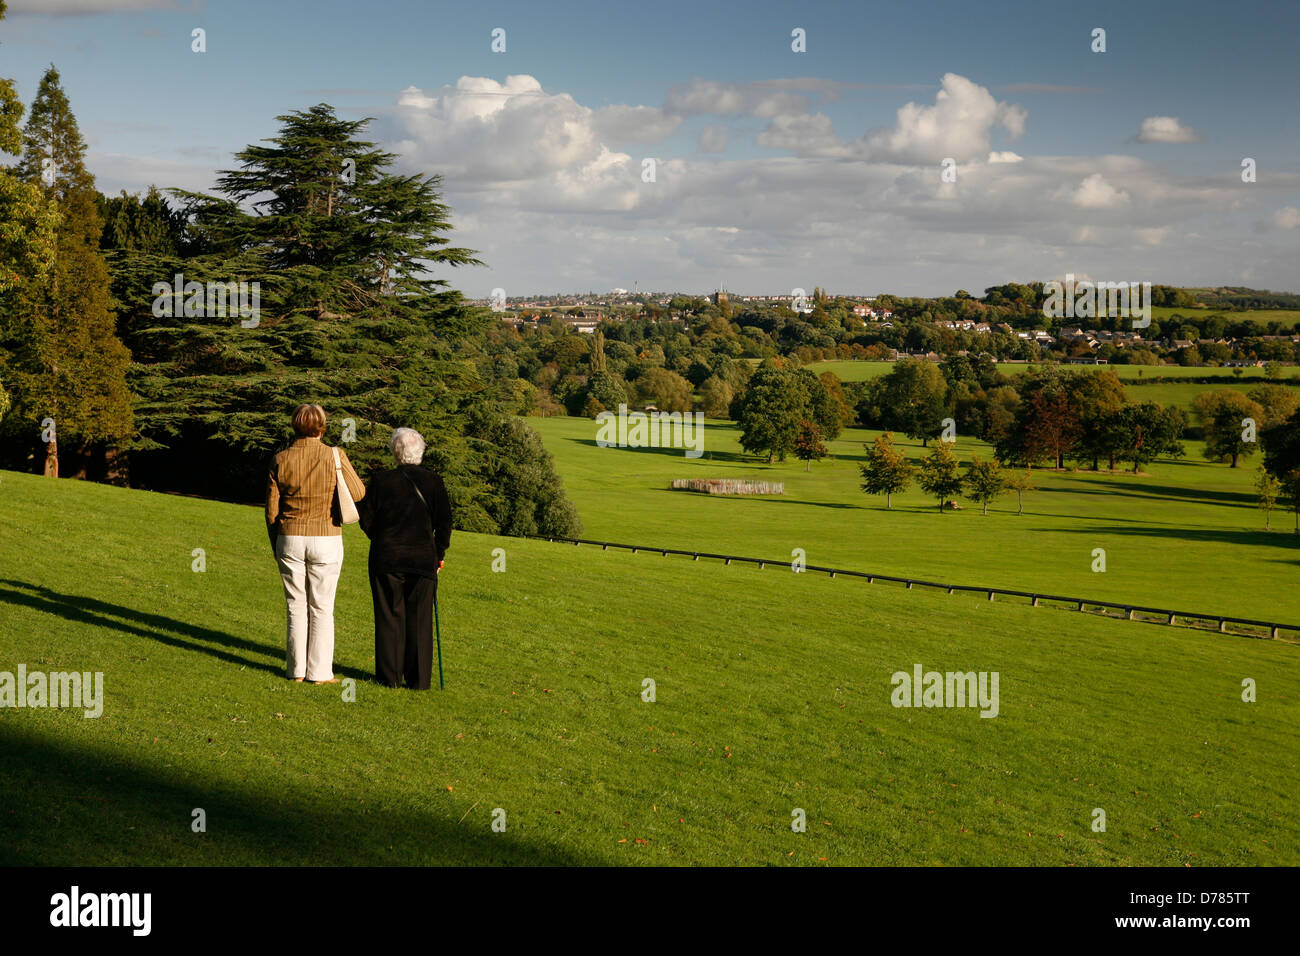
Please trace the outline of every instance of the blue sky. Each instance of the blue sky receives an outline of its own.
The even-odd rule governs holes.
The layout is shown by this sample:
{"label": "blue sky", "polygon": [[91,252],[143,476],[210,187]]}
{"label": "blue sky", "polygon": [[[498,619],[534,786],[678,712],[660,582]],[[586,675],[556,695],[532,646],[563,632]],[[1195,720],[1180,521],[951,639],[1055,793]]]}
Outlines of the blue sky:
{"label": "blue sky", "polygon": [[[375,116],[369,136],[399,155],[403,170],[442,173],[459,243],[477,249],[489,267],[457,270],[450,279],[469,295],[625,288],[775,292],[818,286],[845,293],[938,294],[1073,273],[1094,278],[1300,289],[1300,156],[1296,96],[1300,4],[1288,3],[628,3],[206,2],[155,0],[9,0],[9,17],[0,24],[0,68],[28,103],[46,66],[55,63],[90,146],[89,164],[104,192],[156,185],[207,189],[233,152],[274,132],[276,114],[325,101],[346,117]],[[191,53],[191,29],[206,30],[207,52]],[[1257,161],[1257,182],[1241,182],[1242,158]],[[506,52],[491,52],[491,30],[505,29]],[[1095,27],[1106,29],[1106,53],[1090,50]],[[806,30],[806,53],[790,49],[794,28]],[[955,160],[955,183],[940,176],[945,157]],[[655,160],[655,182],[642,181],[645,159]]]}

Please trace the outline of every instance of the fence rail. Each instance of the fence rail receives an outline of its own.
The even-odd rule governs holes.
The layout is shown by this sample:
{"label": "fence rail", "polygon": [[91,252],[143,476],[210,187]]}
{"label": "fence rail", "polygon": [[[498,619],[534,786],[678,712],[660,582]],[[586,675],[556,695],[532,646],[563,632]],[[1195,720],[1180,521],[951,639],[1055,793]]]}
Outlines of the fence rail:
{"label": "fence rail", "polygon": [[[1077,611],[1096,610],[1114,610],[1122,612],[1126,620],[1138,620],[1137,615],[1148,615],[1140,619],[1148,623],[1192,626],[1197,622],[1213,624],[1219,632],[1227,632],[1227,625],[1267,630],[1269,639],[1278,639],[1284,631],[1300,638],[1300,625],[1241,618],[1217,614],[1156,608],[1131,603],[1097,600],[994,587],[951,584],[913,578],[813,565],[803,565],[803,572],[823,572],[834,578],[838,576],[864,578],[868,583],[883,582],[902,584],[908,589],[915,587],[946,590],[950,594],[961,592],[986,594],[990,602],[998,595],[1028,599],[1033,607],[1042,603],[1075,605]],[[599,546],[603,550],[612,549],[675,555],[722,560],[727,566],[734,562],[752,564],[762,568],[768,564],[793,568],[793,562],[731,555],[701,551],[542,535],[527,535],[534,539],[574,544]],[[1238,631],[1246,636],[1259,637],[1264,635]]]}

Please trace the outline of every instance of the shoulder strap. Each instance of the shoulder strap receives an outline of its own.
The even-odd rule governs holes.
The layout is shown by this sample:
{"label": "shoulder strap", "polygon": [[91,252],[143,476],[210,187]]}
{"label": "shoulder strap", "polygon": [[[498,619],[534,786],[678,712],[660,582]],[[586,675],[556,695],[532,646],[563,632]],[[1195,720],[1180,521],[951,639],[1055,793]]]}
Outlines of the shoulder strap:
{"label": "shoulder strap", "polygon": [[422,505],[425,515],[428,520],[431,538],[433,534],[433,527],[432,516],[429,511],[427,502],[414,479],[411,475],[399,467],[398,470],[407,480],[411,485]]}
{"label": "shoulder strap", "polygon": [[336,471],[341,471],[341,461],[338,447],[334,445],[331,449],[334,461]]}

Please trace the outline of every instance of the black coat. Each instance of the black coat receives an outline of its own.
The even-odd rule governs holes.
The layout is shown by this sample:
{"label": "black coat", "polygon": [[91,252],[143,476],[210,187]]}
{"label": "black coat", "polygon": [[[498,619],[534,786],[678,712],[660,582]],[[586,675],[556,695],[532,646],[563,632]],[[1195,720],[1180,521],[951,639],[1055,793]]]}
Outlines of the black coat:
{"label": "black coat", "polygon": [[[362,500],[357,503],[361,527],[370,539],[369,568],[370,572],[403,573],[435,578],[438,565],[449,546],[452,522],[449,501],[443,481],[437,474],[417,465],[402,465],[373,477]],[[407,476],[418,485],[427,505],[426,510]]]}

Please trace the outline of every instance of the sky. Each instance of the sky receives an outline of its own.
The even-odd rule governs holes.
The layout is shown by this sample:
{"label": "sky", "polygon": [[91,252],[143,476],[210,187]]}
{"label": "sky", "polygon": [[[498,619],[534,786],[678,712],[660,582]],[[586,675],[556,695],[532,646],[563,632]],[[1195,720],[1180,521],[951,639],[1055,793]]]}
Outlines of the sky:
{"label": "sky", "polygon": [[[1300,290],[1300,115],[1297,105],[1299,2],[830,2],[434,2],[363,0],[10,0],[0,28],[0,75],[11,78],[28,106],[48,65],[55,64],[88,144],[87,163],[102,192],[174,187],[208,191],[237,151],[276,133],[278,115],[328,102],[346,119],[373,118],[366,136],[397,156],[398,171],[440,175],[455,227],[452,244],[474,248],[485,264],[439,274],[471,297],[631,289],[780,295],[820,286],[834,294],[935,295],[1061,277]],[[195,29],[204,30],[205,52],[193,51]],[[1242,181],[1246,159],[1254,160],[1254,182]]]}

